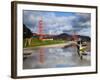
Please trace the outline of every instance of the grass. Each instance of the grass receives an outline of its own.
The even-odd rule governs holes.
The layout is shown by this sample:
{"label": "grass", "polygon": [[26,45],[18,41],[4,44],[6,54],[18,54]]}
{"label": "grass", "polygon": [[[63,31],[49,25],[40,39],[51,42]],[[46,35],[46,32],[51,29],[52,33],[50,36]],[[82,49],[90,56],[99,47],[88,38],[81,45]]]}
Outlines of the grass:
{"label": "grass", "polygon": [[[28,46],[23,45],[24,48],[29,47],[35,47],[39,46],[48,45],[56,44],[65,43],[65,41],[63,40],[47,40],[43,41],[36,38],[33,38],[31,44],[32,45],[26,45]],[[25,41],[25,39],[23,42],[24,45]]]}

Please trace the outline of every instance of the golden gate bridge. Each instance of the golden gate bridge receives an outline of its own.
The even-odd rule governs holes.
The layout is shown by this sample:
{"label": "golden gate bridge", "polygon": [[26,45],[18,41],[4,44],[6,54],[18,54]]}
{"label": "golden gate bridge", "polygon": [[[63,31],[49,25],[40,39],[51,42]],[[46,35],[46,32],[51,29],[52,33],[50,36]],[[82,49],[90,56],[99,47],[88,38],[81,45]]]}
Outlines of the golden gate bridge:
{"label": "golden gate bridge", "polygon": [[[38,27],[38,31],[37,35],[39,36],[39,40],[43,40],[45,36],[51,36],[51,34],[47,34],[43,33],[44,25],[43,26],[43,21],[42,17],[39,18]],[[77,33],[73,30],[72,40],[74,41],[78,40],[78,38]],[[52,33],[52,35],[53,35],[53,34]]]}

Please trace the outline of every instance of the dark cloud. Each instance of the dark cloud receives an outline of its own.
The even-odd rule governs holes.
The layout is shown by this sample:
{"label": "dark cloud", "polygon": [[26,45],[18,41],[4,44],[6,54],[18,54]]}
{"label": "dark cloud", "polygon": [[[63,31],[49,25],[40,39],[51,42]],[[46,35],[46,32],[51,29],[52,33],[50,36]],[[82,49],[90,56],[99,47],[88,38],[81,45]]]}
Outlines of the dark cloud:
{"label": "dark cloud", "polygon": [[87,28],[91,26],[91,14],[89,13],[77,13],[76,16],[77,16],[76,19],[75,18],[72,22],[73,28],[79,28],[77,29]]}

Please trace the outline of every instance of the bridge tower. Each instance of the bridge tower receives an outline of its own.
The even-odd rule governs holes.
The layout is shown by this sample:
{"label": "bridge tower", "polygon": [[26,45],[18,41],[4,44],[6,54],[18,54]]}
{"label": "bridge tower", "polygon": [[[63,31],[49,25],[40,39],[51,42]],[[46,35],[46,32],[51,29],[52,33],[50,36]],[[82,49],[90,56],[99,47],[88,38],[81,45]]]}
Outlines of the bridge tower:
{"label": "bridge tower", "polygon": [[39,20],[38,30],[39,34],[39,39],[42,40],[43,38],[43,24],[42,17],[40,17]]}
{"label": "bridge tower", "polygon": [[77,41],[78,39],[78,38],[77,34],[74,30],[73,33],[72,37],[73,41]]}
{"label": "bridge tower", "polygon": [[[73,31],[72,40],[76,42],[78,41],[78,37],[75,31]],[[72,47],[76,47],[76,44],[73,44]]]}

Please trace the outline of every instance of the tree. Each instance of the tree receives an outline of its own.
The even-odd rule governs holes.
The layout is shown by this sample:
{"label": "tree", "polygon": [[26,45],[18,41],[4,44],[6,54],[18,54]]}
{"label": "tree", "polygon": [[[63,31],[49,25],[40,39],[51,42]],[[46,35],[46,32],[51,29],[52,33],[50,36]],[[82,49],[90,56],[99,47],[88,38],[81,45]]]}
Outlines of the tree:
{"label": "tree", "polygon": [[24,43],[25,46],[29,45],[30,47],[31,43],[33,34],[29,28],[28,29],[24,23],[23,25],[23,38],[25,42]]}

